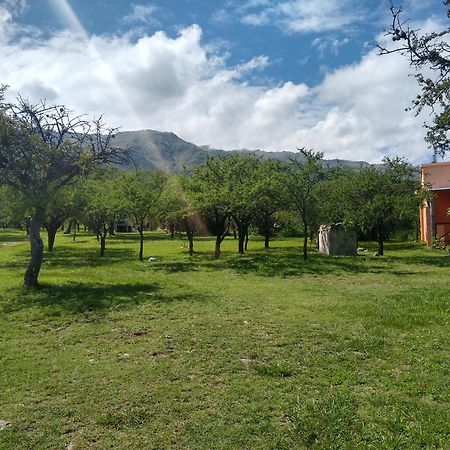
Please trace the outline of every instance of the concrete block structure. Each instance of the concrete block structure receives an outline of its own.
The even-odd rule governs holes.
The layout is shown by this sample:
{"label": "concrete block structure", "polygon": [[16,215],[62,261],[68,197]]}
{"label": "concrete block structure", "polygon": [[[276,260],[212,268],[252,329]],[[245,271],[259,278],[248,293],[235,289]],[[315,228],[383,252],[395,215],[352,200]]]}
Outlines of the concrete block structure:
{"label": "concrete block structure", "polygon": [[432,192],[432,198],[422,206],[420,213],[421,240],[427,243],[428,247],[432,245],[435,239],[439,240],[443,245],[450,245],[450,218],[447,214],[450,207],[450,162],[435,163],[425,164],[421,166],[421,179],[422,185],[430,187]]}
{"label": "concrete block structure", "polygon": [[319,252],[331,255],[349,256],[353,256],[357,255],[357,234],[354,227],[346,227],[342,224],[338,223],[339,224],[323,225],[319,228]]}

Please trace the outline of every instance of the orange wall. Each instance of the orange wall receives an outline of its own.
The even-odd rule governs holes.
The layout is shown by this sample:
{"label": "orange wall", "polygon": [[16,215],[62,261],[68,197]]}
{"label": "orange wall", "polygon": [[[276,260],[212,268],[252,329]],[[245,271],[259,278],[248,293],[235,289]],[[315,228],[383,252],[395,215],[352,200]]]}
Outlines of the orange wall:
{"label": "orange wall", "polygon": [[[439,189],[450,187],[450,162],[441,163],[427,164],[421,166],[421,178],[422,184],[426,184],[430,185],[432,189],[437,191],[433,192],[433,200],[434,224],[444,223],[447,225],[436,225],[436,231],[437,237],[441,236],[450,231],[450,217],[446,215],[450,207],[450,190],[439,191]],[[434,237],[432,228],[430,207],[423,206],[421,210],[420,220],[421,228],[421,239],[431,246]],[[446,244],[450,244],[450,234],[444,237]]]}
{"label": "orange wall", "polygon": [[433,238],[432,240],[431,226],[430,209],[428,206],[427,206],[423,206],[420,211],[420,222],[421,240],[427,243],[428,247],[432,245]]}
{"label": "orange wall", "polygon": [[426,164],[421,166],[422,171],[422,182],[423,184],[427,183],[431,184],[433,189],[447,188],[450,187],[450,162],[446,162],[442,163]]}
{"label": "orange wall", "polygon": [[447,212],[450,207],[450,191],[440,191],[434,193],[434,215],[436,223],[441,222],[450,222],[450,218],[447,214]]}

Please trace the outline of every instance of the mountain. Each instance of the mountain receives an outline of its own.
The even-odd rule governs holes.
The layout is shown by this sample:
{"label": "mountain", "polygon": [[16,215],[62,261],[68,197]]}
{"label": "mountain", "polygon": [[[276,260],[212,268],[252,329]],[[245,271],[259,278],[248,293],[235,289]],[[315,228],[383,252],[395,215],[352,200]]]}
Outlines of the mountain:
{"label": "mountain", "polygon": [[143,130],[139,131],[130,131],[120,132],[115,136],[114,145],[131,151],[131,155],[136,166],[140,168],[151,169],[159,168],[172,172],[180,172],[195,165],[200,164],[206,160],[208,153],[203,149],[193,144],[183,140],[171,132],[163,132],[151,130]]}
{"label": "mountain", "polygon": [[[271,152],[267,152],[259,150],[246,150],[248,149],[226,151],[218,149],[212,149],[207,146],[198,146],[192,143],[185,141],[172,132],[164,132],[152,130],[143,130],[139,131],[126,131],[118,133],[115,138],[114,145],[126,149],[130,150],[135,166],[140,168],[151,169],[159,168],[174,173],[189,170],[194,166],[203,163],[208,156],[223,155],[229,154],[252,153],[264,159],[276,159],[282,161],[288,161],[290,157],[298,155],[297,153],[287,151]],[[344,166],[345,167],[363,167],[369,164],[363,161],[354,161],[335,159],[330,160],[324,160],[324,164],[328,167]]]}

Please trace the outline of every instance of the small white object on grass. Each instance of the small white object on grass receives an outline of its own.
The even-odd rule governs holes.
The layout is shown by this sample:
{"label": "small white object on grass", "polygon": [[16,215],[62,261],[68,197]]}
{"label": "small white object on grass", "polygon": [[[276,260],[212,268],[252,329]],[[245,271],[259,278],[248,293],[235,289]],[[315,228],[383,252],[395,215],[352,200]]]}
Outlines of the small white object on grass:
{"label": "small white object on grass", "polygon": [[247,358],[242,358],[244,359],[240,359],[240,362],[247,365],[248,364],[249,364],[254,360]]}
{"label": "small white object on grass", "polygon": [[4,420],[0,420],[0,430],[2,430],[10,425],[10,422]]}
{"label": "small white object on grass", "polygon": [[156,257],[149,257],[148,261],[150,262],[154,262],[158,260],[157,259]]}

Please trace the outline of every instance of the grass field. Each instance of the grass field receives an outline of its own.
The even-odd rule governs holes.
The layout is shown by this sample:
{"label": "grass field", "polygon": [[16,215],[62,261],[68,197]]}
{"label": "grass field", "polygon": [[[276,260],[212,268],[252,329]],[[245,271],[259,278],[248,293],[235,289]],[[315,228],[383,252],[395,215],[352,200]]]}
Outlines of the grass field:
{"label": "grass field", "polygon": [[213,241],[204,238],[196,243],[196,256],[188,257],[186,242],[153,233],[146,242],[145,253],[158,259],[154,263],[137,261],[138,236],[131,234],[108,239],[105,258],[97,257],[97,240],[83,233],[74,244],[68,236],[58,235],[53,255],[45,254],[40,290],[26,292],[20,288],[29,250],[23,233],[0,231],[0,449],[229,449],[397,449],[450,448],[450,310],[449,255],[414,244],[388,243],[385,257],[377,258],[371,254],[355,257],[328,257],[312,252],[309,262],[302,262],[299,240],[276,240],[268,252],[259,241],[249,243],[249,252],[243,256],[236,255],[237,241],[225,240],[223,259],[212,260]]}

